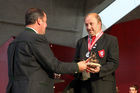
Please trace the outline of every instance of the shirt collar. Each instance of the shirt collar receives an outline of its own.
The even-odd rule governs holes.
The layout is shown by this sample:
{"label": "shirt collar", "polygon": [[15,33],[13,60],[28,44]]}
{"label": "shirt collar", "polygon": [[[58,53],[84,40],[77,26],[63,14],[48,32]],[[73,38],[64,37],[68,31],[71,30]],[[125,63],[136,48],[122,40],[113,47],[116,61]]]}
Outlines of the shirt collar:
{"label": "shirt collar", "polygon": [[32,30],[36,33],[38,34],[38,32],[34,29],[30,27],[25,27],[31,29]]}
{"label": "shirt collar", "polygon": [[[100,32],[99,32],[96,34],[96,38],[98,36]],[[88,35],[90,39],[92,39],[90,35]]]}

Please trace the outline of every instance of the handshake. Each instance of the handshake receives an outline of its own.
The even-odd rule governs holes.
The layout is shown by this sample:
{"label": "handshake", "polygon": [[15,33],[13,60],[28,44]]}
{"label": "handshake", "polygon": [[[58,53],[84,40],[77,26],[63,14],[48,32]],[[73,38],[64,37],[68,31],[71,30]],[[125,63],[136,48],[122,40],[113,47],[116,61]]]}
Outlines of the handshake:
{"label": "handshake", "polygon": [[81,72],[85,71],[93,73],[98,73],[100,70],[101,65],[100,65],[98,60],[96,58],[94,54],[90,56],[87,60],[83,61],[81,61],[77,63],[79,67],[79,71]]}

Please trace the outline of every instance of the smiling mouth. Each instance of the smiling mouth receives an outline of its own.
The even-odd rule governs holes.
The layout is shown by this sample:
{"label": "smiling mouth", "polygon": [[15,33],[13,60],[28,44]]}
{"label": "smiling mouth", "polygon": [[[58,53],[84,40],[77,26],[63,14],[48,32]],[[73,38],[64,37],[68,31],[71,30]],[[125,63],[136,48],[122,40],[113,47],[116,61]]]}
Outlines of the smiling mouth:
{"label": "smiling mouth", "polygon": [[89,32],[88,30],[89,33],[94,32],[90,30]]}

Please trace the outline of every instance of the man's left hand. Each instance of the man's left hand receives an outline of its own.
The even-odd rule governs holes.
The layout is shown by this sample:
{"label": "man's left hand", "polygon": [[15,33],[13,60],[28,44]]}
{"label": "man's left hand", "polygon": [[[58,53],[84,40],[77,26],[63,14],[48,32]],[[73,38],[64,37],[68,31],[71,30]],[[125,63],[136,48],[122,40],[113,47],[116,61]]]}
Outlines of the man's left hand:
{"label": "man's left hand", "polygon": [[99,66],[95,66],[97,67],[91,68],[87,67],[87,71],[93,73],[98,73],[100,71],[100,67]]}

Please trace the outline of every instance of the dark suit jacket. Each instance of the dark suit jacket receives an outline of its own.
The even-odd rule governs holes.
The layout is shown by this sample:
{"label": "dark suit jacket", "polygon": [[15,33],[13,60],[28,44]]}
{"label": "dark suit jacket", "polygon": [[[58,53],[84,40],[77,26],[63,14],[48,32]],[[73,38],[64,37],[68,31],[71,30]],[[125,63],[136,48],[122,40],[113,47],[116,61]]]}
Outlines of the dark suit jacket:
{"label": "dark suit jacket", "polygon": [[56,73],[64,74],[62,73],[73,73],[78,72],[78,65],[75,63],[64,63],[57,60],[54,56],[49,46],[49,44],[45,37],[45,35],[39,35],[30,29],[25,29],[27,30],[23,32],[9,45],[8,52],[8,67],[9,77],[9,81],[7,89],[7,93],[52,93],[54,92],[53,88],[54,82],[53,75],[54,71]]}
{"label": "dark suit jacket", "polygon": [[[96,53],[97,59],[98,59],[100,64],[101,64],[101,68],[100,72],[95,74],[91,73],[91,77],[90,79],[86,81],[80,81],[82,74],[78,74],[76,75],[76,79],[79,85],[76,85],[75,83],[76,88],[78,88],[78,90],[82,90],[84,86],[85,89],[88,85],[87,91],[85,92],[75,92],[78,93],[116,93],[115,90],[115,70],[117,69],[119,62],[119,55],[118,42],[116,37],[107,34],[103,34],[93,47],[91,51],[94,51]],[[78,62],[79,60],[86,59],[86,56],[85,56],[88,51],[88,36],[85,37],[79,40],[77,44],[76,51],[75,61]],[[101,50],[102,52],[104,54],[101,54]]]}

